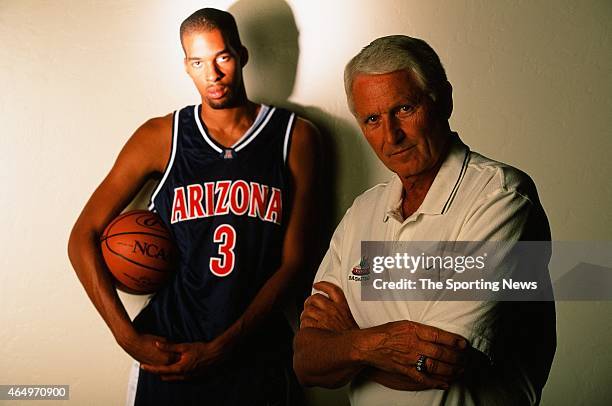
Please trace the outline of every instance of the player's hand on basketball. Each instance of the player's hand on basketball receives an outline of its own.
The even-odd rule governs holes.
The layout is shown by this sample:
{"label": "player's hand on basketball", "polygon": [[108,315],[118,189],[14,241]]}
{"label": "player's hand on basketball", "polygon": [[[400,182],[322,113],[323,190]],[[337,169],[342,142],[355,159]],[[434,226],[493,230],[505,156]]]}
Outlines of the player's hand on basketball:
{"label": "player's hand on basketball", "polygon": [[328,295],[326,296],[320,293],[316,293],[307,298],[304,304],[304,310],[300,317],[300,324],[301,328],[305,328],[310,327],[339,332],[347,330],[358,329],[358,326],[354,319],[342,289],[335,285],[329,282],[322,281],[314,284],[312,287]]}
{"label": "player's hand on basketball", "polygon": [[[449,383],[457,379],[464,371],[467,355],[468,341],[456,334],[434,327],[414,322],[404,320],[389,323],[364,330],[360,338],[355,344],[364,363],[375,368],[394,374],[403,375],[422,388],[447,388]],[[420,356],[424,356],[424,368],[419,372],[416,367]]]}
{"label": "player's hand on basketball", "polygon": [[214,341],[210,342],[205,342],[183,343],[179,344],[166,342],[156,342],[157,348],[175,357],[175,362],[168,365],[161,365],[141,364],[141,368],[146,371],[160,375],[162,380],[167,381],[173,381],[186,380],[205,373],[207,369],[221,361],[224,358],[225,354],[219,345]]}
{"label": "player's hand on basketball", "polygon": [[166,365],[172,363],[177,357],[173,354],[162,350],[155,344],[158,342],[166,342],[167,340],[163,337],[147,334],[137,334],[134,336],[119,343],[121,346],[130,356],[141,363],[156,365]]}

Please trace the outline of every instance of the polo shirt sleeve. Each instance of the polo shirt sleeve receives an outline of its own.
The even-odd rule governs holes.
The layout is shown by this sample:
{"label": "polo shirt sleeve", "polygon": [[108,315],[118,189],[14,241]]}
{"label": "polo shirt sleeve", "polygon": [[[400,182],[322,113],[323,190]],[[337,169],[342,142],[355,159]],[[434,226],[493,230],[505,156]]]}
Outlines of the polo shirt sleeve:
{"label": "polo shirt sleeve", "polygon": [[[341,275],[342,253],[342,249],[344,238],[344,234],[346,231],[346,225],[350,216],[351,209],[349,208],[335,230],[330,242],[329,247],[319,267],[314,279],[314,283],[322,281],[330,282],[344,290]],[[316,293],[315,288],[311,292]]]}
{"label": "polo shirt sleeve", "polygon": [[463,241],[517,241],[521,239],[525,225],[533,205],[531,201],[526,197],[515,191],[499,190],[479,200],[463,225],[458,240]]}
{"label": "polo shirt sleeve", "polygon": [[460,233],[457,240],[462,241],[550,241],[550,232],[548,221],[540,203],[535,185],[528,175],[514,168],[505,166],[498,169],[481,191],[479,196],[471,206],[462,225]]}
{"label": "polo shirt sleeve", "polygon": [[[486,404],[512,405],[517,404],[538,404],[551,366],[556,347],[556,334],[554,301],[543,302],[466,302],[464,317],[474,321],[471,331],[464,332],[472,337],[474,347],[488,356],[489,365],[484,364],[472,371],[472,376],[466,380],[466,387],[472,397]],[[463,226],[459,240],[468,241],[504,241],[508,242],[550,240],[550,231],[547,219],[536,194],[528,196],[520,190],[503,188],[481,198],[473,209]],[[548,279],[548,269],[540,269],[533,272],[543,272]]]}
{"label": "polo shirt sleeve", "polygon": [[[499,190],[481,197],[472,206],[462,226],[457,241],[518,241],[527,220],[532,204],[527,198],[513,191]],[[489,358],[493,359],[492,348],[493,333],[489,327],[491,315],[495,310],[495,302],[481,301],[447,302],[441,297],[442,302],[431,303],[419,321],[460,335],[468,339],[473,347]]]}

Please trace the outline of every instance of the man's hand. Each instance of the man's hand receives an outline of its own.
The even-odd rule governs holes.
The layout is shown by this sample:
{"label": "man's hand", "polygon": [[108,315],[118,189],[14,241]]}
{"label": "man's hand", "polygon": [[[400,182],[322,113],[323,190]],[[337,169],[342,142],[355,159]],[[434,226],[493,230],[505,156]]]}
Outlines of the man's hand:
{"label": "man's hand", "polygon": [[167,341],[164,337],[146,334],[137,334],[123,340],[118,340],[119,345],[133,358],[142,364],[161,365],[167,365],[173,362],[176,357],[172,354],[160,349],[155,343],[159,342],[163,343]]}
{"label": "man's hand", "polygon": [[[359,331],[358,338],[350,344],[358,354],[360,362],[369,366],[359,374],[362,378],[375,381],[393,389],[402,390],[423,390],[435,388],[446,389],[449,383],[455,380],[464,372],[465,354],[468,343],[463,337],[434,327],[405,320],[389,323],[371,328],[360,330],[353,317],[343,292],[340,288],[330,282],[319,282],[312,286],[326,294],[317,293],[307,298],[300,320],[300,329],[312,328],[340,333],[352,330]],[[426,372],[416,371],[416,363],[421,355],[426,357]]]}
{"label": "man's hand", "polygon": [[327,294],[328,298],[319,293],[314,294],[307,299],[304,304],[304,310],[300,317],[300,324],[301,328],[305,328],[310,327],[337,332],[355,329],[359,328],[353,317],[343,292],[339,287],[331,283],[322,281],[314,284],[313,287]]}
{"label": "man's hand", "polygon": [[366,368],[354,379],[359,380],[368,380],[376,382],[391,389],[403,391],[420,391],[432,389],[442,389],[444,390],[448,388],[448,384],[419,378],[420,382],[415,379],[402,375],[389,372],[374,368]]}
{"label": "man's hand", "polygon": [[160,375],[163,381],[173,381],[186,380],[192,377],[205,373],[207,369],[223,360],[227,354],[216,341],[175,344],[162,341],[156,341],[155,344],[158,349],[166,354],[174,360],[168,365],[157,365],[146,363],[141,363],[141,368],[146,371]]}
{"label": "man's hand", "polygon": [[[404,320],[389,323],[364,330],[367,331],[355,345],[364,362],[370,366],[394,375],[405,376],[422,389],[434,388],[447,389],[449,383],[457,379],[464,371],[467,343],[463,337],[434,327],[414,322]],[[420,356],[426,356],[425,372],[416,371],[416,364]]]}

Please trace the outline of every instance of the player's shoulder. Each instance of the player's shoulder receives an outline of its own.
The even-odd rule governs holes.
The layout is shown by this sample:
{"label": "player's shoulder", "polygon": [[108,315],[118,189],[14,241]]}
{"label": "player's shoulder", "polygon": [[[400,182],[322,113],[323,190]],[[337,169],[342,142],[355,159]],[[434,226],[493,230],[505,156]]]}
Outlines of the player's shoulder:
{"label": "player's shoulder", "polygon": [[320,133],[314,124],[308,120],[302,117],[295,115],[291,137],[291,146],[289,154],[290,161],[292,157],[301,156],[301,159],[306,159],[313,160],[318,153],[318,149]]}
{"label": "player's shoulder", "polygon": [[136,133],[142,134],[144,136],[156,136],[171,135],[171,133],[173,122],[173,113],[170,113],[164,116],[154,117],[147,120],[139,127]]}
{"label": "player's shoulder", "polygon": [[301,116],[294,111],[293,110],[278,106],[270,105],[269,108],[279,113],[279,117],[291,117],[292,135],[294,137],[296,136],[304,138],[315,138],[319,136],[319,132],[317,128],[311,121],[306,118]]}
{"label": "player's shoulder", "polygon": [[148,149],[154,149],[159,148],[166,149],[171,142],[172,137],[173,115],[172,113],[163,116],[150,118],[143,123],[134,133],[129,142],[137,144],[141,144]]}
{"label": "player's shoulder", "polygon": [[169,114],[164,116],[150,118],[141,125],[138,128],[129,139],[122,151],[122,155],[128,159],[146,166],[155,171],[163,171],[168,157],[170,153],[172,142],[172,131],[173,115]]}
{"label": "player's shoulder", "polygon": [[295,115],[295,122],[293,132],[293,137],[305,138],[309,141],[314,142],[318,138],[320,134],[318,129],[312,122],[305,118]]}

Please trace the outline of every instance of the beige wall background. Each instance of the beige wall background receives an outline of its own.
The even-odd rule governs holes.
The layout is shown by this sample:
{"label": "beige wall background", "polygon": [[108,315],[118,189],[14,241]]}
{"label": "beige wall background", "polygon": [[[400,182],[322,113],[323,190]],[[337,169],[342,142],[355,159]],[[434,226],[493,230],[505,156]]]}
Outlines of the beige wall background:
{"label": "beige wall background", "polygon": [[[184,17],[206,5],[232,10],[238,18],[244,41],[253,55],[246,69],[247,86],[253,99],[293,107],[320,126],[335,150],[336,191],[333,210],[336,221],[359,192],[390,176],[369,151],[345,105],[341,70],[348,59],[375,37],[399,32],[424,38],[438,51],[454,87],[455,110],[450,124],[474,150],[523,169],[535,179],[556,240],[612,240],[611,126],[612,62],[612,3],[606,0],[488,1],[433,1],[371,0],[315,1],[251,0],[196,2],[143,1],[0,0],[0,170],[2,226],[0,236],[0,384],[70,384],[72,399],[65,404],[92,405],[123,404],[130,360],[118,346],[88,300],[68,262],[66,251],[68,232],[86,200],[109,169],[121,146],[144,120],[199,101],[183,68],[177,28]],[[558,304],[558,349],[543,400],[544,405],[612,404],[611,302],[564,302]],[[341,404],[342,393],[319,390],[311,393],[312,405]],[[122,296],[133,315],[140,308],[143,298]]]}

